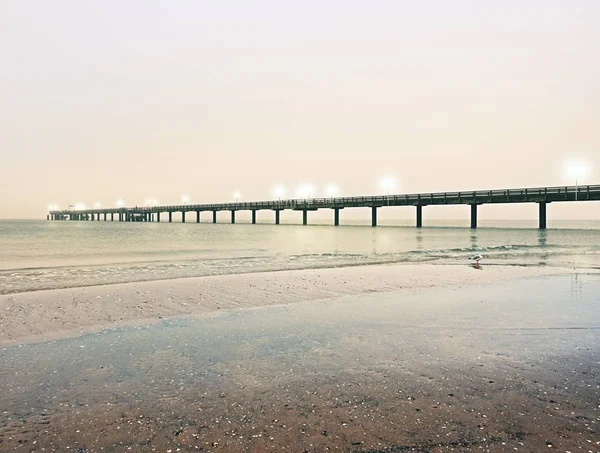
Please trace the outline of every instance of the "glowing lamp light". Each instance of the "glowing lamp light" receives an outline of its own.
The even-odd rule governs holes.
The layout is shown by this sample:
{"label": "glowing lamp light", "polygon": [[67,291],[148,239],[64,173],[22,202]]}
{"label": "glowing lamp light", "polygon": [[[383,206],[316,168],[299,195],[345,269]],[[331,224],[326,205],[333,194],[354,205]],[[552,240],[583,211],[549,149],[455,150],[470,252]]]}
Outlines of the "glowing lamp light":
{"label": "glowing lamp light", "polygon": [[56,204],[52,204],[48,205],[48,211],[53,211],[58,210],[58,206]]}
{"label": "glowing lamp light", "polygon": [[336,197],[339,193],[339,188],[334,184],[328,184],[326,188],[327,197],[332,198]]}
{"label": "glowing lamp light", "polygon": [[238,201],[238,200],[241,196],[240,192],[237,191],[233,193],[233,197],[236,202]]}
{"label": "glowing lamp light", "polygon": [[96,209],[100,209],[101,208],[101,204],[100,202],[96,202],[94,205],[95,210]]}
{"label": "glowing lamp light", "polygon": [[298,187],[296,193],[298,198],[304,198],[304,199],[313,197],[314,191],[314,186],[311,184],[303,184]]}
{"label": "glowing lamp light", "polygon": [[567,172],[570,177],[576,180],[576,183],[581,179],[586,177],[589,171],[589,167],[585,163],[579,162],[574,162],[567,165]]}
{"label": "glowing lamp light", "polygon": [[125,202],[122,200],[118,200],[117,203],[116,202],[118,208],[121,208],[125,206]]}
{"label": "glowing lamp light", "polygon": [[282,185],[278,185],[273,188],[273,195],[280,200],[281,200],[281,198],[285,197],[286,191],[284,186]]}
{"label": "glowing lamp light", "polygon": [[380,189],[385,192],[389,195],[390,193],[391,192],[397,189],[397,180],[394,178],[390,176],[386,176],[386,177],[381,178],[379,184]]}
{"label": "glowing lamp light", "polygon": [[75,208],[75,210],[79,211],[87,209],[84,203],[76,203]]}
{"label": "glowing lamp light", "polygon": [[190,200],[190,197],[187,195],[182,195],[182,201],[184,204],[188,204]]}

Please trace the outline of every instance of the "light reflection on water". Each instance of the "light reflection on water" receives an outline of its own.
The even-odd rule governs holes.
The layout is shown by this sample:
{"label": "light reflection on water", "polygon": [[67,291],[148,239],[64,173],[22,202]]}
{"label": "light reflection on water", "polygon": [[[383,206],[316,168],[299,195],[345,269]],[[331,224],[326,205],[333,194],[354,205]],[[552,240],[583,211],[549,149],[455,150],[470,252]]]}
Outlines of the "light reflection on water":
{"label": "light reflection on water", "polygon": [[[582,372],[597,366],[600,350],[600,282],[597,277],[584,275],[523,281],[501,286],[488,285],[457,292],[446,290],[377,294],[304,304],[224,312],[213,316],[180,318],[141,328],[125,328],[77,338],[0,350],[0,421],[0,433],[19,432],[15,420],[99,410],[113,405],[128,413],[159,419],[169,407],[189,418],[191,425],[214,426],[214,422],[203,417],[237,416],[233,406],[241,403],[254,418],[291,416],[309,400],[314,407],[336,407],[335,398],[376,398],[378,409],[392,416],[405,399],[442,398],[449,394],[477,393],[480,383],[503,383],[495,392],[522,392],[525,399],[531,397],[522,387],[543,385],[544,391],[555,391],[554,400],[565,399],[580,412],[596,409],[586,404],[600,395],[592,374]],[[249,427],[239,423],[235,424],[246,439]],[[570,380],[568,391],[561,391],[565,377]],[[359,430],[368,426],[355,417]],[[537,404],[536,399],[519,404]]]}

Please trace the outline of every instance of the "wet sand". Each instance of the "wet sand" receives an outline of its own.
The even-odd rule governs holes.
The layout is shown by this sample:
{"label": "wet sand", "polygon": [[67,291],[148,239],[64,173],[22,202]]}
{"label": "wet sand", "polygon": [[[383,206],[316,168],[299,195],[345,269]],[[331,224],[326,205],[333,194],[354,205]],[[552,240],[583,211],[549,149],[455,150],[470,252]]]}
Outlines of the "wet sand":
{"label": "wet sand", "polygon": [[[245,294],[219,286],[228,278],[197,279],[72,290],[74,294],[87,294],[88,309],[95,291],[124,296],[125,290],[144,298],[162,298],[188,284],[183,302],[196,294],[214,294],[215,301],[161,319],[74,337],[72,329],[58,330],[72,338],[32,343],[0,349],[0,451],[148,452],[237,451],[346,452],[545,451],[596,452],[600,451],[600,309],[600,278],[596,275],[550,275],[541,269],[446,269],[436,266],[395,266],[387,268],[363,268],[263,275],[270,279],[258,290],[251,276],[232,276]],[[272,305],[252,300],[256,294],[266,299],[278,295]],[[34,312],[43,298],[24,306]],[[369,290],[355,280],[361,276],[369,282]],[[44,293],[21,294],[30,301]],[[152,285],[163,292],[149,296]],[[81,321],[86,310],[78,307]]]}
{"label": "wet sand", "polygon": [[466,266],[432,265],[376,265],[328,269],[301,270],[203,277],[54,290],[4,295],[0,295],[0,347],[32,342],[76,336],[117,326],[143,324],[173,316],[215,312],[221,310],[294,303],[334,298],[346,295],[447,287],[456,288],[544,275],[559,274],[569,272],[559,268],[484,266],[480,271]]}

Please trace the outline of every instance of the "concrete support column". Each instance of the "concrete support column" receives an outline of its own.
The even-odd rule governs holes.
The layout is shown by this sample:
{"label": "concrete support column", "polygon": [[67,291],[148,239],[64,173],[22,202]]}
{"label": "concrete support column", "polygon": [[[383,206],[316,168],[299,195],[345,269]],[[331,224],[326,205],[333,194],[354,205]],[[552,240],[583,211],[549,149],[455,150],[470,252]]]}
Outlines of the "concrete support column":
{"label": "concrete support column", "polygon": [[303,210],[303,225],[307,225],[308,218],[307,217],[308,212],[307,210]]}
{"label": "concrete support column", "polygon": [[93,214],[91,214],[91,220],[94,221],[95,219],[95,215]]}
{"label": "concrete support column", "polygon": [[161,221],[161,214],[162,213],[158,212],[156,214],[156,221],[159,222]]}
{"label": "concrete support column", "polygon": [[173,212],[169,211],[168,216],[168,222],[171,223],[172,221],[172,213]]}
{"label": "concrete support column", "polygon": [[107,221],[107,213],[104,213],[104,221]]}
{"label": "concrete support column", "polygon": [[213,211],[213,224],[216,224],[217,222],[217,211]]}
{"label": "concrete support column", "polygon": [[196,211],[196,223],[200,223],[201,218],[200,217],[200,211]]}
{"label": "concrete support column", "polygon": [[338,208],[334,208],[334,224],[335,226],[339,226],[340,223],[339,220],[340,209]]}
{"label": "concrete support column", "polygon": [[478,210],[478,205],[476,204],[471,204],[471,229],[476,229],[478,225],[478,213],[477,208]]}
{"label": "concrete support column", "polygon": [[111,222],[114,222],[114,213],[111,213]]}
{"label": "concrete support column", "polygon": [[235,224],[235,215],[236,211],[232,210],[231,213],[231,223],[234,224]]}
{"label": "concrete support column", "polygon": [[376,227],[377,225],[377,209],[379,209],[375,206],[372,206],[372,227]]}
{"label": "concrete support column", "polygon": [[417,214],[416,218],[417,216],[416,224],[417,228],[422,228],[423,224],[423,215],[422,217],[423,206],[421,205],[417,205],[416,208]]}
{"label": "concrete support column", "polygon": [[256,224],[256,210],[252,210],[252,224]]}
{"label": "concrete support column", "polygon": [[182,223],[185,223],[186,219],[186,212],[184,211],[182,211]]}
{"label": "concrete support column", "polygon": [[275,210],[275,224],[278,225],[280,224],[280,210]]}
{"label": "concrete support column", "polygon": [[547,202],[540,202],[539,205],[539,229],[545,230],[547,227]]}

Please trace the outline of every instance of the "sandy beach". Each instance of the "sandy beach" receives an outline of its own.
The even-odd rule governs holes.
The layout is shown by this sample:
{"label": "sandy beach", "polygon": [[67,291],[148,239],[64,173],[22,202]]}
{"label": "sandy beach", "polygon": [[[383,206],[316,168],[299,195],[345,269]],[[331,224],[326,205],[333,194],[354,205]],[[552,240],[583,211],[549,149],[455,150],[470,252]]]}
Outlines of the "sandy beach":
{"label": "sandy beach", "polygon": [[325,269],[285,271],[215,276],[42,291],[4,295],[0,295],[0,347],[23,343],[70,337],[124,325],[146,324],[173,316],[207,313],[223,310],[314,301],[349,295],[389,292],[401,290],[410,291],[435,288],[456,288],[547,275],[562,274],[569,271],[564,269],[536,267],[486,266],[479,270],[466,266],[434,265],[376,265]]}
{"label": "sandy beach", "polygon": [[[488,266],[478,270],[467,266],[395,265],[277,272],[194,278],[23,293],[0,297],[1,362],[0,451],[15,452],[266,452],[433,452],[578,451],[596,453],[600,448],[598,425],[598,319],[595,304],[600,288],[596,274],[556,268]],[[558,308],[566,303],[572,308],[562,314]]]}

